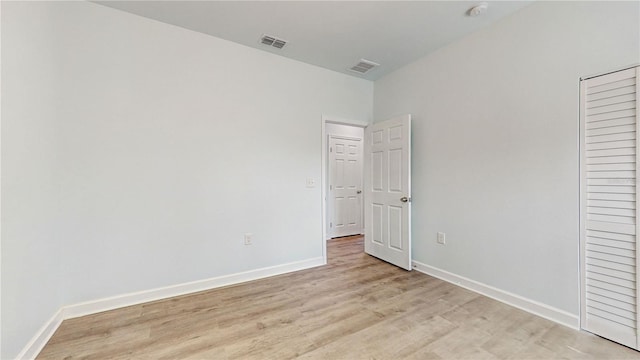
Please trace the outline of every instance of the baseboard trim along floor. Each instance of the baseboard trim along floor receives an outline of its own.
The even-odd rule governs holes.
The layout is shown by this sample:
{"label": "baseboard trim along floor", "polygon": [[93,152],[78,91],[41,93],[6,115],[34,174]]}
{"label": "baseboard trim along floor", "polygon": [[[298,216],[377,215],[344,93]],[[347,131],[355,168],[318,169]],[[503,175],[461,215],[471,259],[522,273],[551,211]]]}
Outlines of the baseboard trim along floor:
{"label": "baseboard trim along floor", "polygon": [[199,292],[265,278],[324,265],[327,261],[322,257],[310,259],[237,273],[196,281],[132,293],[65,306],[58,310],[43,326],[19,354],[16,359],[34,359],[44,347],[64,320],[88,315],[133,305]]}
{"label": "baseboard trim along floor", "polygon": [[[44,347],[64,320],[88,315],[129,306],[188,294],[237,284],[324,265],[327,261],[322,257],[253,270],[196,281],[90,301],[61,307],[43,326],[18,356],[18,359],[34,359]],[[413,260],[413,269],[491,298],[563,325],[573,329],[579,329],[579,317],[564,311],[455,274]]]}
{"label": "baseboard trim along floor", "polygon": [[[244,283],[126,307],[63,321],[37,357],[42,360],[85,357],[96,358],[196,358],[205,359],[222,358],[237,359],[260,358],[340,359],[367,358],[385,359],[428,358],[456,359],[461,358],[532,359],[562,358],[637,359],[639,352],[570,326],[576,317],[532,300],[438,269],[422,267],[422,271],[406,271],[364,253],[364,238],[360,236],[335,239],[327,243],[327,265]],[[423,273],[427,271],[448,281]],[[553,320],[546,319],[531,312],[536,312]]]}
{"label": "baseboard trim along floor", "polygon": [[412,263],[413,269],[456,285],[483,295],[544,318],[555,322],[579,331],[579,316],[567,312],[503,290],[460,276],[414,260]]}

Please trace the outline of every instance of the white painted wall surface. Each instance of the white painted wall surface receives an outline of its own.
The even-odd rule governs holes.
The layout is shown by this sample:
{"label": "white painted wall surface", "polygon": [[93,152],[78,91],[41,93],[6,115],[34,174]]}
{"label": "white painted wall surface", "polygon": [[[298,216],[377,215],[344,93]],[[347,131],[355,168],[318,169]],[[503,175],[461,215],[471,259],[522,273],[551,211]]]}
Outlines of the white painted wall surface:
{"label": "white painted wall surface", "polygon": [[[323,256],[321,187],[305,188],[306,178],[321,178],[321,114],[328,113],[371,122],[373,83],[343,75],[197,33],[86,2],[2,3],[2,225],[2,359],[15,356],[59,306]],[[243,246],[243,233],[253,232],[253,246]]]}
{"label": "white painted wall surface", "polygon": [[55,180],[62,143],[58,137],[59,131],[51,116],[56,112],[58,98],[63,95],[57,91],[56,58],[53,48],[57,38],[52,32],[54,25],[44,7],[29,6],[29,17],[24,17],[12,10],[13,4],[2,2],[1,34],[2,58],[1,78],[2,116],[1,162],[2,170],[1,188],[2,196],[0,280],[2,324],[0,331],[2,347],[1,359],[13,358],[26,343],[47,320],[52,317],[61,305],[61,255],[59,230],[60,210],[59,182]]}
{"label": "white painted wall surface", "polygon": [[[542,303],[578,316],[579,296],[578,171],[579,77],[640,62],[640,11],[638,2],[537,2],[498,23],[446,47],[377,81],[374,92],[374,120],[379,121],[407,112],[413,114],[413,256],[417,261]],[[436,234],[446,232],[446,246],[436,244]]]}

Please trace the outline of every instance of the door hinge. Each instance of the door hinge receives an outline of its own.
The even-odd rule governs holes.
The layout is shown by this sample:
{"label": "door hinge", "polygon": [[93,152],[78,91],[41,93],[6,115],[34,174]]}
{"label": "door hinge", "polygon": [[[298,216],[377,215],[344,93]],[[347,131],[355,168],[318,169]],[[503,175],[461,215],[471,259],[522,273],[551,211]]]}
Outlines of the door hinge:
{"label": "door hinge", "polygon": [[330,228],[332,228],[332,222],[330,222]]}
{"label": "door hinge", "polygon": [[332,147],[330,147],[330,152],[332,152]]}
{"label": "door hinge", "polygon": [[330,190],[332,190],[332,185],[330,185]]}

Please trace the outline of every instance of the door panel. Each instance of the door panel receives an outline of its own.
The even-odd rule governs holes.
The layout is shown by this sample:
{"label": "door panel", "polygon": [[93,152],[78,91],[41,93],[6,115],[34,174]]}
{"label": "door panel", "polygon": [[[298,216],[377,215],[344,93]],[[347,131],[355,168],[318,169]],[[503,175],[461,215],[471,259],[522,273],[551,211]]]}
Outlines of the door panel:
{"label": "door panel", "polygon": [[639,95],[636,90],[639,74],[638,67],[581,81],[580,137],[581,141],[581,295],[581,328],[633,348],[638,348],[638,292],[637,269],[640,264],[637,254],[637,232],[638,220],[636,175],[638,120],[636,106]]}
{"label": "door panel", "polygon": [[410,222],[411,198],[410,163],[411,131],[410,114],[371,125],[365,131],[365,184],[364,188],[365,196],[365,252],[407,270],[411,270],[411,241]]}
{"label": "door panel", "polygon": [[334,136],[330,136],[329,143],[329,191],[330,205],[333,210],[330,219],[330,237],[348,236],[362,233],[362,204],[361,200],[362,178],[362,139]]}

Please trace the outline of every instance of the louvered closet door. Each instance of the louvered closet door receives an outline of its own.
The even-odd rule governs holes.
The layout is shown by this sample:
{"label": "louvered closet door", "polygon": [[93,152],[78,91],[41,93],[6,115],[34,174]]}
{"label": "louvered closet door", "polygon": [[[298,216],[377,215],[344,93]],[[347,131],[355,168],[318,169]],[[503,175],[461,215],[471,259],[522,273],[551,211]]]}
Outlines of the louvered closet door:
{"label": "louvered closet door", "polygon": [[581,81],[581,273],[581,327],[586,330],[633,348],[638,348],[638,279],[637,235],[638,221],[637,198],[638,122],[637,101],[638,67]]}

